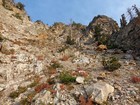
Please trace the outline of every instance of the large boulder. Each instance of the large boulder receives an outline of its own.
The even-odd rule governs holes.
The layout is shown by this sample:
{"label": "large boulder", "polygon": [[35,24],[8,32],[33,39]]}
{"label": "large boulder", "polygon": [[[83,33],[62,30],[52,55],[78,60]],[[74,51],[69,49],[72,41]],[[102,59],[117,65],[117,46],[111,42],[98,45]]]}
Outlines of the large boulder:
{"label": "large boulder", "polygon": [[131,21],[130,22],[128,25],[123,28],[118,32],[112,35],[109,41],[109,45],[113,47],[116,47],[121,48],[126,51],[127,50],[136,50],[136,51],[140,50],[140,17],[136,17],[138,18],[135,18]]}
{"label": "large boulder", "polygon": [[114,92],[114,87],[113,87],[110,85],[104,82],[99,82],[95,83],[95,84],[90,86],[86,88],[87,95],[92,97],[93,101],[99,104],[103,104],[101,103],[106,102],[109,95],[110,94]]}

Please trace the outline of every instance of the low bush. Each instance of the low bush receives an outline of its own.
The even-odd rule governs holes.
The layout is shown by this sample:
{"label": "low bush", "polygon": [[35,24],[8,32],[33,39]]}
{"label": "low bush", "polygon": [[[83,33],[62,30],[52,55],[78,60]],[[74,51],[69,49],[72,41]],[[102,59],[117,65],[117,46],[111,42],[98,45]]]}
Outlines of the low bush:
{"label": "low bush", "polygon": [[4,39],[2,35],[0,33],[0,41],[1,43]]}
{"label": "low bush", "polygon": [[25,5],[20,2],[19,1],[16,5],[17,8],[21,10],[24,10]]}
{"label": "low bush", "polygon": [[106,46],[110,49],[114,49],[119,47],[117,45],[111,44],[112,45],[108,45]]}
{"label": "low bush", "polygon": [[134,83],[140,83],[140,77],[134,76],[132,78],[131,76],[131,81]]}
{"label": "low bush", "polygon": [[9,96],[9,97],[14,99],[15,98],[19,96],[19,92],[17,91],[13,91],[15,92],[11,92]]}
{"label": "low bush", "polygon": [[35,92],[39,93],[40,92],[45,89],[50,89],[51,87],[52,86],[47,83],[43,83],[35,87]]}
{"label": "low bush", "polygon": [[70,47],[66,46],[65,46],[59,49],[58,50],[59,53],[63,52]]}
{"label": "low bush", "polygon": [[21,15],[18,13],[12,15],[18,19],[23,20]]}
{"label": "low bush", "polygon": [[80,23],[77,23],[73,21],[71,25],[73,26],[71,27],[76,27],[76,29],[79,29],[83,27],[84,26]]}
{"label": "low bush", "polygon": [[66,84],[71,83],[76,81],[76,78],[72,76],[69,72],[64,71],[60,74],[59,78],[61,82]]}
{"label": "low bush", "polygon": [[101,44],[107,45],[105,44],[107,44],[108,36],[104,34],[102,34],[98,39],[98,43]]}
{"label": "low bush", "polygon": [[24,100],[23,98],[20,102],[20,105],[31,105],[31,101],[30,103],[29,101],[26,97]]}
{"label": "low bush", "polygon": [[120,61],[115,57],[109,57],[108,59],[104,58],[102,58],[102,63],[105,69],[109,71],[113,71],[121,67],[121,64],[117,61]]}
{"label": "low bush", "polygon": [[67,36],[66,43],[66,44],[73,45],[75,44],[74,38],[73,40],[71,37],[72,36]]}
{"label": "low bush", "polygon": [[15,98],[19,96],[20,94],[25,92],[26,90],[27,92],[27,88],[25,87],[18,87],[18,90],[16,91],[11,92],[9,96],[9,97],[14,99]]}
{"label": "low bush", "polygon": [[34,81],[34,82],[27,86],[28,87],[32,88],[33,87],[34,87],[39,83],[37,82]]}
{"label": "low bush", "polygon": [[49,69],[53,69],[52,68],[54,69],[63,67],[59,64],[61,63],[55,62],[54,62],[50,65]]}
{"label": "low bush", "polygon": [[[38,92],[32,91],[34,92],[29,93],[27,96],[28,101],[26,102],[32,102],[33,99],[37,93]],[[26,104],[25,103],[25,105],[26,105]]]}

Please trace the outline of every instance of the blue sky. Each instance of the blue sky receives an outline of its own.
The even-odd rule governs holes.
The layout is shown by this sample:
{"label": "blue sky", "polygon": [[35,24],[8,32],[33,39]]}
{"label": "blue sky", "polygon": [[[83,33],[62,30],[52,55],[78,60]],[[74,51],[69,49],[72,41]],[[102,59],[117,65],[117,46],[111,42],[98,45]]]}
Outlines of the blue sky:
{"label": "blue sky", "polygon": [[93,18],[95,16],[100,14],[101,15],[106,15],[112,18],[118,22],[120,22],[119,21],[121,14],[126,13],[128,7],[130,7],[135,4],[138,6],[136,7],[140,7],[140,0],[15,0],[22,2],[24,5],[25,3],[25,8],[28,14],[31,18],[34,21],[38,20],[42,20],[45,23],[51,25],[55,22],[62,22],[67,24],[70,23],[71,18],[74,22],[81,23],[85,25],[88,25],[89,23]]}

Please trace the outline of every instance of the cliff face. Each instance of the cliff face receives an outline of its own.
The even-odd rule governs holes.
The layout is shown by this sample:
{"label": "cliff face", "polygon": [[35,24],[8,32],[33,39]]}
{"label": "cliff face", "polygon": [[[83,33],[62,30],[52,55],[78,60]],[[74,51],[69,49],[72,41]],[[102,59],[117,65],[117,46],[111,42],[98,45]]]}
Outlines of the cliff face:
{"label": "cliff face", "polygon": [[133,19],[128,25],[123,28],[118,32],[112,35],[109,41],[109,44],[113,46],[115,46],[119,48],[121,48],[125,50],[140,50],[140,17],[137,17]]}

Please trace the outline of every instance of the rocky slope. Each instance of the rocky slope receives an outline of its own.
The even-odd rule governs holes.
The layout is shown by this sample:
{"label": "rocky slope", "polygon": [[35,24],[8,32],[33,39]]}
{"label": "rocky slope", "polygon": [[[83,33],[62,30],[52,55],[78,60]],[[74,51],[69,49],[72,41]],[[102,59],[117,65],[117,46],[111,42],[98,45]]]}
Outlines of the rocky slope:
{"label": "rocky slope", "polygon": [[[1,5],[3,0],[0,0],[0,65],[0,104],[5,105],[99,105],[97,104],[104,105],[139,105],[140,99],[140,76],[140,65],[139,61],[134,60],[132,55],[128,53],[130,52],[124,53],[119,49],[113,50],[108,50],[104,51],[102,48],[100,51],[96,50],[98,46],[94,45],[84,45],[85,41],[84,31],[86,30],[86,26],[80,24],[74,23],[70,25],[66,25],[62,23],[56,23],[52,26],[48,26],[40,21],[35,22],[31,22],[25,11],[18,8],[14,2],[13,4],[12,0],[7,0],[12,2],[6,6]],[[113,56],[118,57],[121,67],[116,70],[109,72],[111,71],[106,70],[102,63],[103,57],[108,58]],[[112,31],[112,28],[109,32],[111,35]],[[102,23],[107,27],[106,23]]]}

